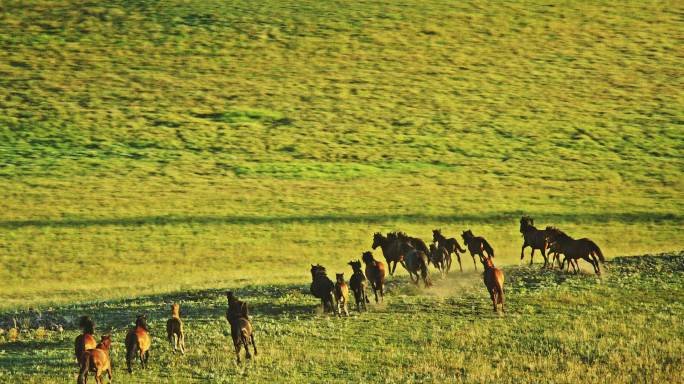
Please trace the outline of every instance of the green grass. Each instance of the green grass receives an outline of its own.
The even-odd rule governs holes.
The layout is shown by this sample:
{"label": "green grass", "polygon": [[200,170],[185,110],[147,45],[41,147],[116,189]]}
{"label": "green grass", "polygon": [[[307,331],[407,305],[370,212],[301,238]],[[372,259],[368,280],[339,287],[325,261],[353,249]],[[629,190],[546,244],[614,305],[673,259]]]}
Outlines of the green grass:
{"label": "green grass", "polygon": [[[250,286],[236,292],[250,304],[259,354],[255,360],[237,365],[229,338],[229,328],[223,317],[226,305],[221,288],[74,305],[43,312],[42,317],[74,322],[83,313],[93,313],[100,333],[112,332],[115,383],[168,382],[363,382],[582,382],[586,383],[677,382],[684,381],[684,331],[679,320],[684,313],[684,255],[617,258],[603,266],[607,275],[599,279],[589,274],[575,275],[526,267],[506,268],[506,315],[494,316],[480,277],[474,273],[453,273],[443,279],[437,278],[434,289],[415,289],[406,278],[392,279],[385,304],[371,305],[368,313],[358,313],[352,309],[350,319],[319,314],[319,305],[304,285],[282,284]],[[1,342],[0,380],[11,379],[16,382],[73,383],[76,371],[71,344],[77,332],[72,325],[64,332],[24,332],[16,342]],[[154,339],[149,372],[135,371],[130,377],[125,371],[123,338],[135,314],[147,312]],[[187,332],[187,355],[173,355],[163,333],[170,303],[180,302]],[[36,317],[25,312],[15,315],[19,320]]]}
{"label": "green grass", "polygon": [[[321,262],[332,272],[346,270],[346,262],[370,248],[373,231],[401,230],[428,239],[435,227],[454,237],[469,228],[493,243],[499,265],[518,264],[522,240],[517,228],[521,214],[531,214],[538,226],[557,225],[574,236],[594,239],[608,257],[684,250],[684,74],[681,51],[682,5],[678,2],[569,2],[565,4],[460,2],[410,0],[397,3],[306,1],[85,1],[0,1],[0,282],[0,312],[72,307],[92,302],[116,303],[138,297],[162,297],[222,288],[300,287],[309,279],[308,264]],[[401,375],[407,371],[394,369],[381,374]]]}

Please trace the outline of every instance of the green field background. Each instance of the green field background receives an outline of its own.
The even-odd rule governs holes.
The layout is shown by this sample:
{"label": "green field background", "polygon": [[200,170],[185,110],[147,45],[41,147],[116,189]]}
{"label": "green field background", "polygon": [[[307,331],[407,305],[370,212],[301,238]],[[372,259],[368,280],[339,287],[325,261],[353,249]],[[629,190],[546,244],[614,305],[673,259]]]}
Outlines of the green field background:
{"label": "green field background", "polygon": [[383,4],[370,2],[134,1],[87,2],[3,1],[0,7],[0,249],[0,309],[216,287],[239,287],[253,283],[306,283],[309,263],[322,262],[332,271],[347,270],[346,263],[370,248],[373,231],[402,230],[428,240],[434,227],[454,237],[467,227],[493,242],[499,264],[518,263],[521,243],[517,220],[523,214],[533,214],[538,225],[558,225],[576,237],[592,237],[609,257],[684,249],[684,115],[681,2],[567,2],[553,6],[534,2],[406,1]]}

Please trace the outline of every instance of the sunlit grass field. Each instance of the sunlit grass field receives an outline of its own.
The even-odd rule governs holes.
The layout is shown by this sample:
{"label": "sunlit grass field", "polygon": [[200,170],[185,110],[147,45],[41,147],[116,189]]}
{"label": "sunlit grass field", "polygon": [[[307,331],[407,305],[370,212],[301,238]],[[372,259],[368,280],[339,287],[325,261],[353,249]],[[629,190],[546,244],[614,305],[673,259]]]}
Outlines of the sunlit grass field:
{"label": "sunlit grass field", "polygon": [[[519,217],[529,213],[538,226],[556,225],[574,236],[596,240],[608,258],[684,250],[684,51],[682,43],[682,2],[570,2],[553,5],[534,2],[426,1],[377,2],[289,1],[22,1],[0,0],[0,316],[35,308],[79,309],[148,296],[150,309],[161,311],[156,301],[199,292],[245,289],[253,300],[278,300],[279,294],[308,285],[310,263],[322,263],[332,272],[350,272],[346,263],[370,248],[373,231],[402,230],[429,241],[435,227],[456,238],[468,227],[493,243],[497,266],[520,263]],[[477,308],[466,320],[500,336],[505,344],[520,335],[514,331],[526,321],[515,300],[534,306],[539,297],[511,295],[511,312],[520,314],[512,324],[492,317],[481,324],[478,314],[489,315],[469,256],[464,258],[464,266],[477,295]],[[453,371],[425,377],[426,365],[415,369],[409,360],[398,360],[389,372],[377,367],[367,377],[318,367],[315,358],[311,368],[326,380],[438,381],[458,374]],[[431,292],[398,289],[406,295],[407,308],[432,296]],[[647,319],[621,330],[620,339],[636,332],[647,341]],[[549,307],[561,323],[570,321],[569,309],[555,303]],[[193,378],[219,381],[224,368],[206,370]],[[142,306],[106,312],[124,321]],[[294,363],[286,374],[306,378],[305,364]],[[71,342],[51,334],[51,353]],[[398,313],[389,305],[382,321],[400,321]],[[466,378],[471,382],[500,379],[483,373]],[[559,372],[549,382],[580,381]],[[13,370],[29,382],[31,365]],[[458,291],[449,291],[444,301],[463,299]],[[256,310],[262,326],[275,319]],[[543,332],[566,335],[548,323]],[[628,367],[615,374],[628,382]],[[615,321],[629,321],[626,308]],[[203,312],[197,319],[221,321]],[[391,341],[410,349],[408,339]],[[537,365],[512,371],[535,372]],[[588,381],[605,382],[598,372]],[[683,335],[680,325],[667,335]],[[318,327],[333,320],[315,318]],[[217,359],[231,359],[223,349]],[[659,290],[650,298],[664,301]],[[16,351],[25,357],[31,348]]]}

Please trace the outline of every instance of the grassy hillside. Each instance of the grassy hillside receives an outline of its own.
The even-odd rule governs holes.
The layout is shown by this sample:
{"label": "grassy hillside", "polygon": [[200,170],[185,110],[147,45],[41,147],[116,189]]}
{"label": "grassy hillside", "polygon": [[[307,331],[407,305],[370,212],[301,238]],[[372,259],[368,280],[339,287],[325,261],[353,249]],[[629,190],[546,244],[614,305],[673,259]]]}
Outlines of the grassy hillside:
{"label": "grassy hillside", "polygon": [[[82,313],[94,313],[99,333],[113,332],[114,383],[143,383],[324,382],[328,383],[369,382],[411,383],[448,382],[480,383],[485,382],[515,383],[528,382],[585,383],[684,382],[684,332],[681,321],[684,310],[684,254],[619,258],[606,264],[607,275],[600,279],[590,275],[576,276],[524,267],[506,268],[507,315],[500,317],[493,314],[479,275],[453,273],[446,279],[436,279],[436,286],[428,292],[417,291],[404,279],[393,279],[384,305],[371,305],[368,314],[352,310],[350,319],[316,314],[317,302],[307,293],[308,287],[297,285],[251,286],[236,292],[251,304],[259,353],[254,361],[236,365],[224,315],[226,303],[222,290],[214,289],[70,306],[42,312],[42,317],[76,321]],[[63,333],[38,330],[21,334],[17,342],[0,344],[0,382],[74,383],[76,371],[72,344],[77,332],[71,326]],[[149,371],[126,374],[123,341],[128,327],[137,312],[147,312],[154,338]],[[163,333],[171,302],[180,302],[187,332],[187,355],[173,355]],[[22,323],[38,316],[24,312],[16,316]]]}
{"label": "grassy hillside", "polygon": [[555,7],[528,2],[493,5],[480,2],[407,1],[386,5],[369,2],[135,1],[4,1],[0,3],[0,280],[0,308],[11,309],[84,300],[100,300],[196,289],[263,284],[300,284],[307,280],[309,262],[324,262],[332,272],[368,248],[373,231],[401,229],[425,238],[438,226],[452,236],[469,227],[492,241],[500,263],[517,262],[521,241],[516,222],[522,213],[532,214],[539,225],[557,224],[575,236],[594,238],[609,256],[684,249],[684,128],[681,2],[573,2]]}

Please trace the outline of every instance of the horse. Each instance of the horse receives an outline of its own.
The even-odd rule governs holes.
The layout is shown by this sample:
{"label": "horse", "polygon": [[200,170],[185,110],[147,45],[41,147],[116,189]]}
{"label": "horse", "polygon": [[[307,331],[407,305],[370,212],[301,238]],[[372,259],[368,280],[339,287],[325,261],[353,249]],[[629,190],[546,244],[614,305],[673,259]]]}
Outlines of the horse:
{"label": "horse", "polygon": [[75,356],[79,365],[84,352],[88,350],[95,349],[97,344],[94,335],[94,331],[95,325],[92,319],[88,316],[82,316],[79,321],[79,326],[83,331],[83,333],[75,338]]}
{"label": "horse", "polygon": [[325,267],[318,265],[311,265],[312,282],[310,286],[310,291],[312,295],[320,299],[323,307],[323,311],[333,311],[333,296],[334,284],[327,276]]}
{"label": "horse", "polygon": [[103,384],[102,373],[107,372],[110,384],[112,381],[112,367],[109,353],[111,345],[111,335],[107,335],[102,337],[100,343],[97,344],[95,348],[84,351],[79,361],[79,373],[77,381],[78,384],[87,384],[87,380],[88,372],[94,372],[96,383]]}
{"label": "horse", "polygon": [[[446,248],[433,242],[430,246],[429,260],[434,264],[442,274],[449,272],[452,260],[450,255]],[[459,265],[460,263],[460,256],[459,258]]]}
{"label": "horse", "polygon": [[[561,271],[566,260],[575,260],[576,264],[578,259],[583,259],[589,262],[593,267],[596,274],[601,276],[599,262],[605,262],[605,259],[599,247],[591,240],[587,238],[578,239],[574,239],[559,229],[553,228],[551,230],[550,241],[552,242],[559,252],[564,254],[565,258],[561,265]],[[577,274],[577,269],[574,270]]]}
{"label": "horse", "polygon": [[257,348],[255,343],[254,332],[253,328],[249,319],[247,304],[235,298],[232,292],[227,292],[228,302],[228,308],[226,312],[226,317],[231,327],[231,335],[236,355],[237,363],[241,363],[240,356],[241,347],[244,346],[247,359],[251,359],[251,354],[248,347],[251,343],[255,357],[257,354]]}
{"label": "horse", "polygon": [[447,272],[449,271],[451,262],[451,254],[453,253],[456,255],[458,263],[459,263],[460,271],[463,272],[460,255],[459,252],[464,253],[467,251],[462,248],[455,238],[447,238],[443,235],[439,229],[433,229],[433,242],[437,242],[439,246],[444,248],[448,253],[448,259]]}
{"label": "horse", "polygon": [[430,252],[426,244],[422,239],[414,237],[409,236],[403,232],[397,232],[396,237],[400,240],[408,244],[417,250],[421,251],[427,254]]}
{"label": "horse", "polygon": [[[534,226],[534,220],[528,216],[523,216],[520,220],[520,232],[524,238],[524,242],[521,249],[521,255],[520,260],[524,260],[524,249],[528,246],[532,248],[530,263],[531,266],[533,263],[534,250],[539,249],[544,259],[544,264],[542,268],[547,267],[548,263],[548,259],[546,251],[549,245],[549,233],[546,229],[541,231]],[[553,261],[551,266],[553,269]]]}
{"label": "horse", "polygon": [[483,277],[484,283],[492,301],[494,312],[498,312],[498,304],[501,304],[501,309],[503,313],[505,313],[504,304],[504,293],[503,289],[504,279],[504,274],[502,270],[495,267],[491,258],[492,257],[486,257],[481,255],[480,257],[484,270]]}
{"label": "horse", "polygon": [[178,347],[180,350],[181,354],[185,354],[184,334],[183,329],[183,323],[180,317],[179,312],[180,308],[179,304],[175,303],[171,306],[172,317],[167,321],[166,327],[167,333],[167,337],[169,341],[173,346],[174,354]]}
{"label": "horse", "polygon": [[432,285],[429,275],[428,265],[429,261],[427,253],[421,250],[415,249],[412,245],[407,242],[403,242],[401,245],[402,249],[401,253],[405,256],[405,260],[406,268],[413,283],[418,284],[419,280],[422,278],[426,288]]}
{"label": "horse", "polygon": [[125,339],[126,353],[126,360],[128,372],[132,374],[132,363],[136,356],[136,354],[141,364],[142,369],[147,369],[151,344],[151,337],[149,333],[149,329],[146,322],[146,315],[140,315],[136,317],[135,328],[130,330],[127,334]]}
{"label": "horse", "polygon": [[494,251],[490,244],[482,237],[478,237],[474,236],[471,230],[467,230],[462,233],[462,237],[466,246],[471,254],[476,269],[477,271],[477,265],[475,259],[475,255],[479,255],[480,258],[485,257],[484,253],[486,252],[488,258],[494,258]]}
{"label": "horse", "polygon": [[381,247],[386,262],[389,269],[390,275],[393,275],[396,269],[397,263],[401,263],[405,268],[404,258],[396,244],[395,239],[390,236],[394,234],[388,234],[388,237],[383,236],[381,233],[375,233],[373,238],[372,249],[376,249],[378,246]]}
{"label": "horse", "polygon": [[364,310],[367,310],[366,304],[369,303],[369,299],[367,297],[366,290],[367,280],[361,269],[361,260],[351,261],[347,264],[352,267],[353,273],[350,279],[350,286],[356,302],[357,311],[360,311],[362,305]]}
{"label": "horse", "polygon": [[362,254],[362,259],[365,265],[366,265],[365,272],[367,278],[370,282],[372,288],[375,295],[375,300],[378,304],[378,290],[380,293],[380,299],[384,301],[384,286],[386,273],[385,266],[382,262],[375,260],[371,252],[367,251]]}
{"label": "horse", "polygon": [[349,288],[347,284],[344,280],[344,273],[336,273],[336,281],[334,290],[337,310],[338,316],[342,317],[340,316],[344,310],[345,315],[349,316],[347,305],[348,300],[349,296]]}

